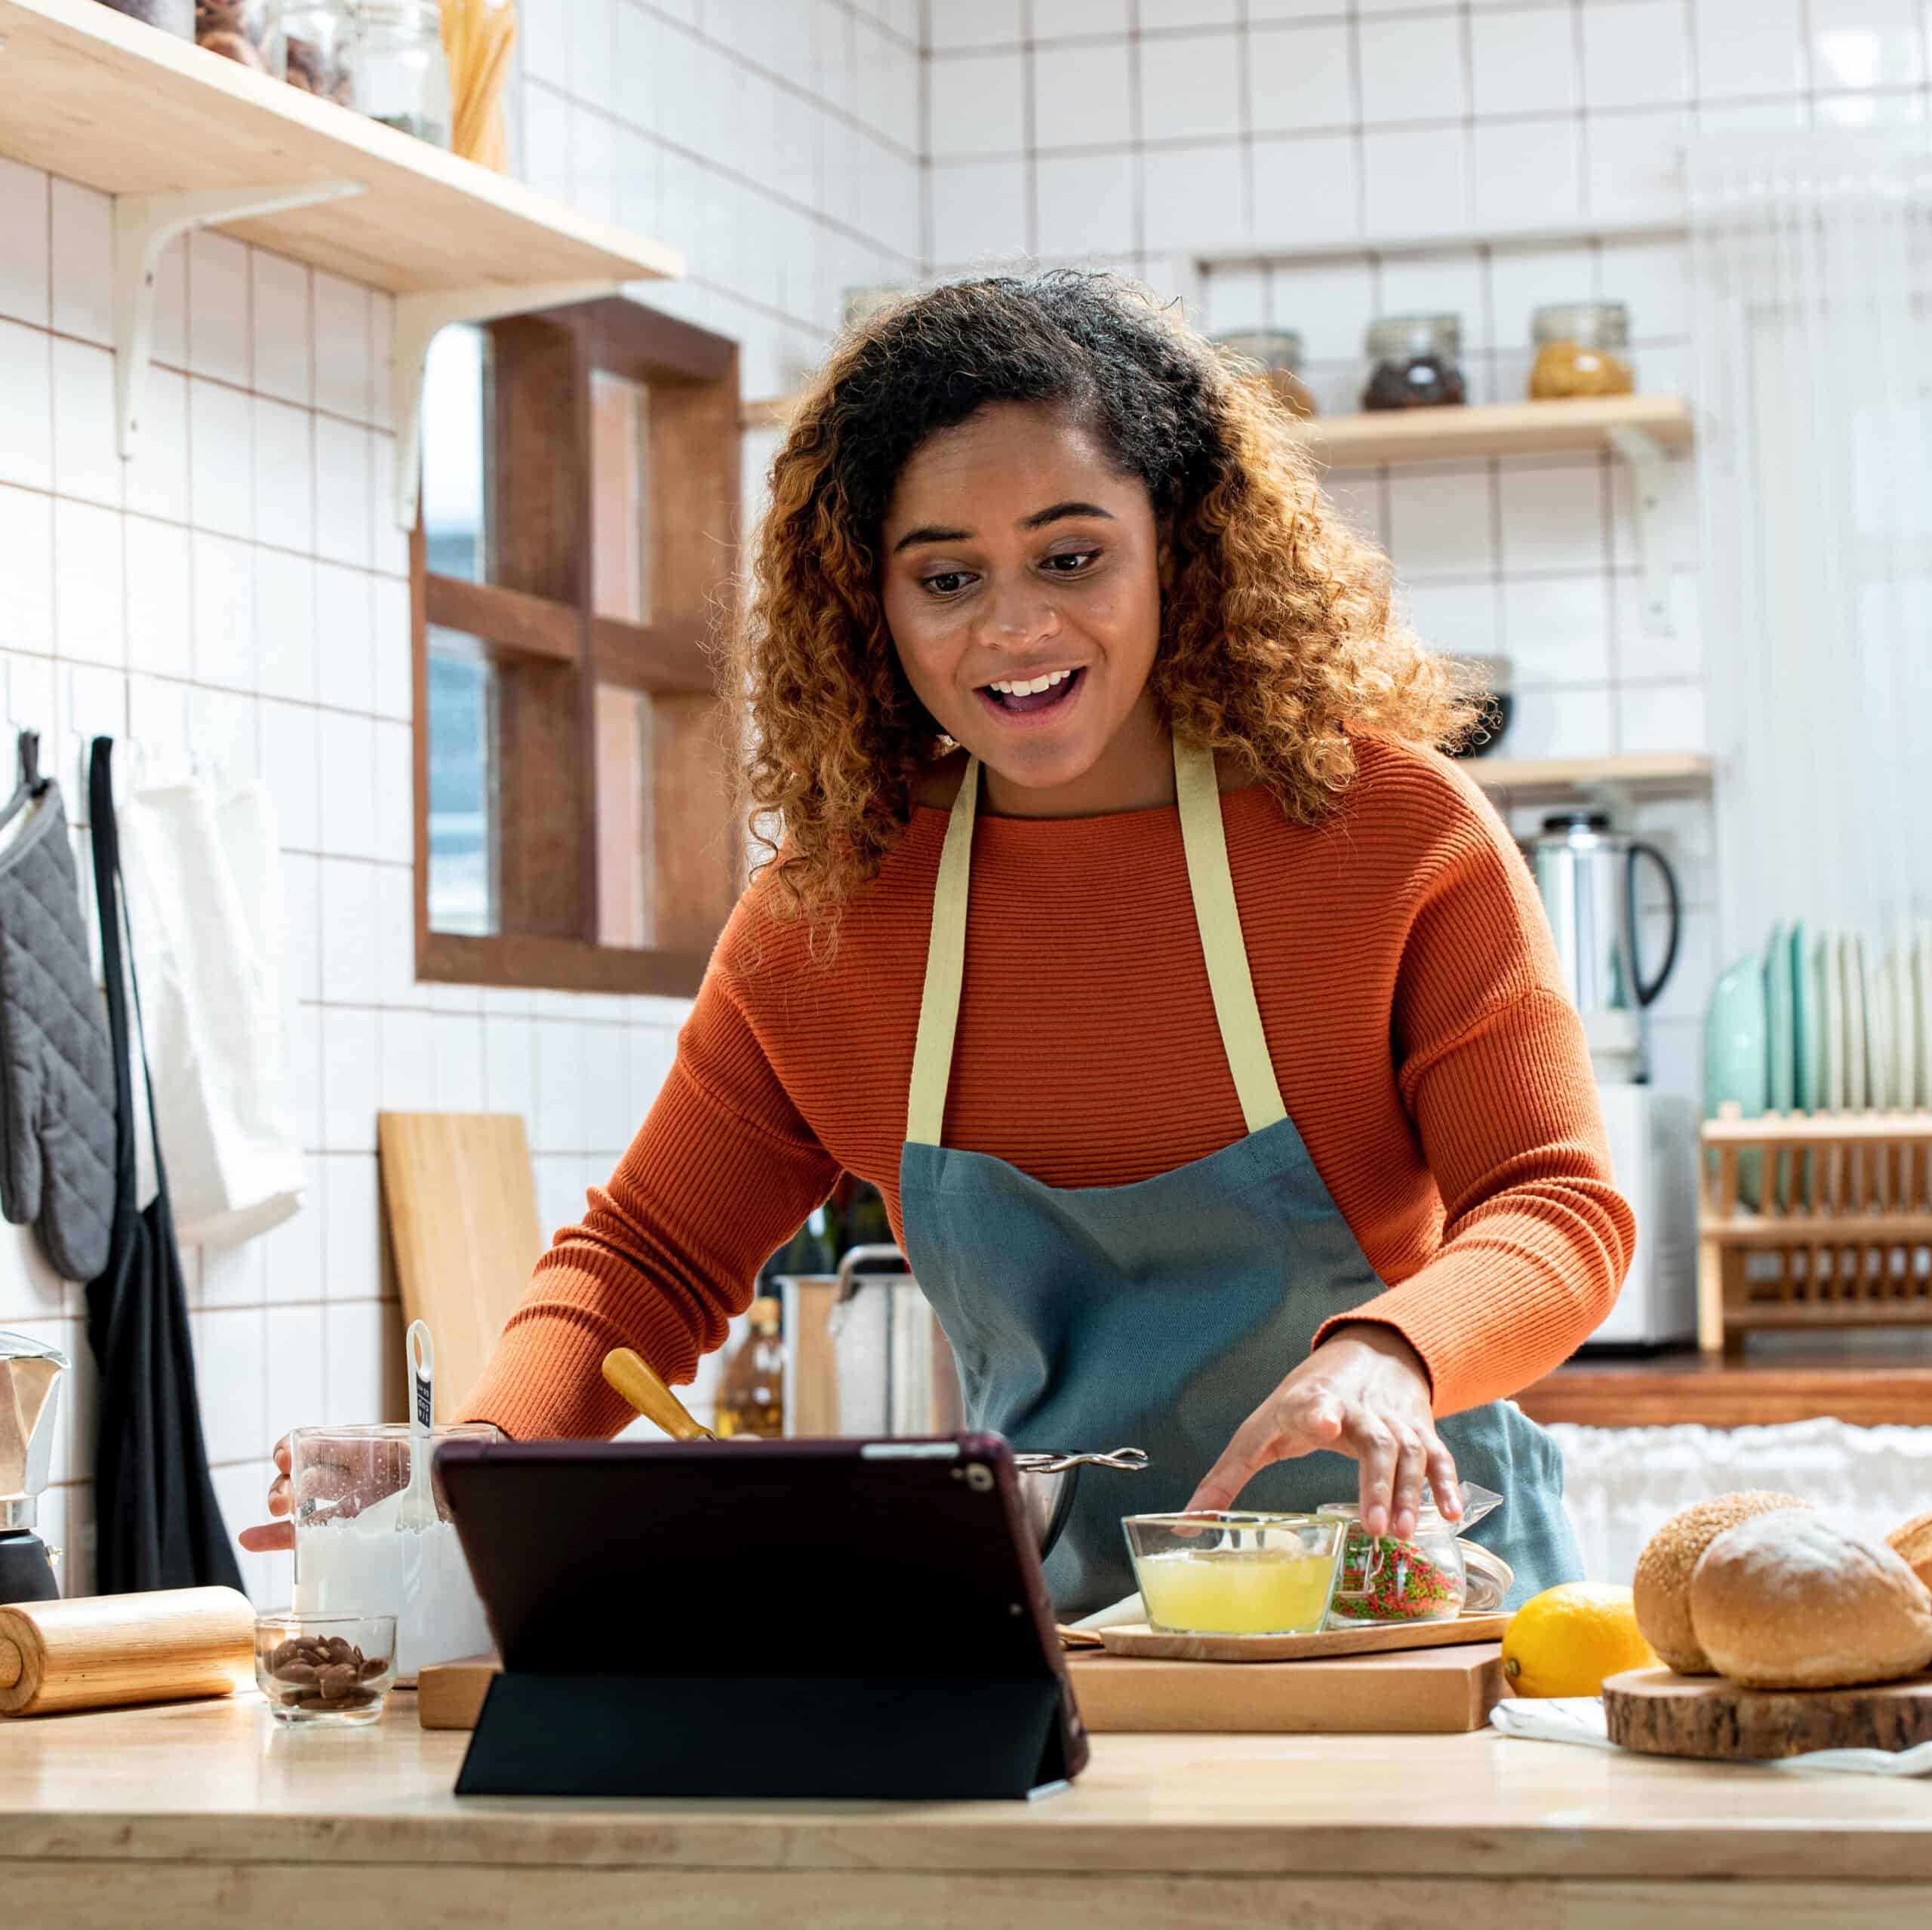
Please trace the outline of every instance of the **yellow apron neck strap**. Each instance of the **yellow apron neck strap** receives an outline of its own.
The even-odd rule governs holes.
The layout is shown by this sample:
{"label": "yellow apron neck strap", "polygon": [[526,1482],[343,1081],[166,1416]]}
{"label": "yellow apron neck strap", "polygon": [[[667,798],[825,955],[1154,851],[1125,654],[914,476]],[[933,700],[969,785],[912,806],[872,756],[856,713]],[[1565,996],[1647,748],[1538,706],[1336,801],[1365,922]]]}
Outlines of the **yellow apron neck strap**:
{"label": "yellow apron neck strap", "polygon": [[906,1137],[912,1143],[940,1145],[963,979],[963,958],[969,896],[971,854],[980,778],[980,761],[971,756],[951,811],[935,886],[926,970],[908,1102]]}
{"label": "yellow apron neck strap", "polygon": [[1210,748],[1175,736],[1174,750],[1179,812],[1189,880],[1219,1028],[1248,1132],[1257,1132],[1287,1117],[1263,1033],[1233,889],[1214,760]]}
{"label": "yellow apron neck strap", "polygon": [[[1248,1131],[1256,1132],[1287,1117],[1263,1031],[1234,896],[1213,754],[1176,736],[1174,748],[1180,817],[1189,876],[1220,1030]],[[940,1145],[961,993],[972,838],[980,779],[980,763],[973,758],[952,808],[937,879],[922,1000],[909,1093],[906,1139],[914,1143]]]}

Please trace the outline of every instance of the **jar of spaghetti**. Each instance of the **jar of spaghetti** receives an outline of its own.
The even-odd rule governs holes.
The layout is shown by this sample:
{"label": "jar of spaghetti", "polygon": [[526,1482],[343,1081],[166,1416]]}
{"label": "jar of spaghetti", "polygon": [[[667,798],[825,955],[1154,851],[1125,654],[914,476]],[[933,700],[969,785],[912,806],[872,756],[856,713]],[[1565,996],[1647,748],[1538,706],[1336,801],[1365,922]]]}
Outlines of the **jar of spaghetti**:
{"label": "jar of spaghetti", "polygon": [[1629,394],[1634,388],[1633,370],[1628,352],[1629,320],[1626,306],[1620,303],[1586,302],[1549,306],[1538,309],[1533,317],[1533,340],[1536,352],[1530,380],[1531,399],[1546,400]]}
{"label": "jar of spaghetti", "polygon": [[1291,415],[1301,419],[1313,418],[1318,412],[1315,398],[1300,377],[1303,361],[1303,340],[1298,333],[1290,330],[1265,330],[1217,336],[1213,340],[1226,358],[1237,364],[1257,364],[1272,390]]}
{"label": "jar of spaghetti", "polygon": [[1358,1504],[1351,1501],[1324,1504],[1317,1511],[1319,1517],[1346,1519],[1350,1524],[1329,1616],[1330,1626],[1346,1622],[1399,1623],[1452,1619],[1462,1613],[1468,1580],[1462,1550],[1455,1528],[1442,1518],[1432,1496],[1426,1496],[1418,1511],[1416,1528],[1410,1538],[1368,1535],[1360,1524]]}

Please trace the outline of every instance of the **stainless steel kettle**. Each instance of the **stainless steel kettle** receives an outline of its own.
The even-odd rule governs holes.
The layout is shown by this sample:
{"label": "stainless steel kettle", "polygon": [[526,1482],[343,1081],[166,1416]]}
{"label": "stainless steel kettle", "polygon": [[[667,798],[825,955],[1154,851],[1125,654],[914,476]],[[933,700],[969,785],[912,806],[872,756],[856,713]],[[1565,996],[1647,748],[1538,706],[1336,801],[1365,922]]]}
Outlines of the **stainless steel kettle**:
{"label": "stainless steel kettle", "polygon": [[[1681,897],[1674,871],[1657,847],[1613,829],[1607,816],[1577,809],[1544,819],[1542,832],[1524,847],[1556,944],[1567,990],[1583,1021],[1594,1065],[1601,1079],[1621,1083],[1643,1079],[1647,1071],[1641,1013],[1657,997],[1675,966],[1681,927]],[[1637,890],[1638,864],[1646,859],[1654,865],[1663,884],[1669,908],[1669,933],[1662,965],[1647,979],[1640,963]]]}
{"label": "stainless steel kettle", "polygon": [[48,1344],[17,1332],[0,1329],[0,1603],[54,1599],[60,1593],[54,1565],[56,1557],[35,1532],[38,1498],[50,1479],[60,1378],[70,1365],[65,1354]]}

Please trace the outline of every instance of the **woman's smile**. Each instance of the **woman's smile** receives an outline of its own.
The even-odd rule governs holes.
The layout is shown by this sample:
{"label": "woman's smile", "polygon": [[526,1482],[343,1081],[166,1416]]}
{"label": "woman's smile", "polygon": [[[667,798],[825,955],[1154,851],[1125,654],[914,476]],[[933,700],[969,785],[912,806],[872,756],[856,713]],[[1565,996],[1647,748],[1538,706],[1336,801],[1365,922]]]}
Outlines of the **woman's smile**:
{"label": "woman's smile", "polygon": [[977,694],[989,710],[1009,728],[1035,730],[1063,715],[1075,701],[1084,680],[1082,666],[1007,678],[980,687]]}

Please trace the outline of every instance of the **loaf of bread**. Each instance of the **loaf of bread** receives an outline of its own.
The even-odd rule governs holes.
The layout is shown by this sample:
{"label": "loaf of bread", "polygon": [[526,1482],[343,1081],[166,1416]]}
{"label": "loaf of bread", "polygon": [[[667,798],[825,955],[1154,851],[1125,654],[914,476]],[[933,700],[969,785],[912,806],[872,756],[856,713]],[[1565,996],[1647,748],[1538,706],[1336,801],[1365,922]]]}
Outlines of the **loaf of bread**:
{"label": "loaf of bread", "polygon": [[1709,1544],[1692,1574],[1689,1603],[1696,1640],[1720,1673],[1744,1687],[1776,1689],[1826,1688],[1890,1681],[1921,1672],[1932,1660],[1932,1594],[1897,1553],[1883,1543],[1850,1532],[1809,1511],[1786,1511],[1752,1517],[1727,1530]]}
{"label": "loaf of bread", "polygon": [[1919,1514],[1890,1532],[1886,1538],[1887,1544],[1897,1553],[1928,1589],[1932,1587],[1932,1512]]}
{"label": "loaf of bread", "polygon": [[1714,1672],[1694,1633],[1689,1606],[1690,1577],[1710,1542],[1740,1521],[1774,1511],[1806,1508],[1809,1504],[1787,1494],[1749,1490],[1724,1495],[1680,1511],[1654,1534],[1642,1550],[1633,1581],[1633,1607],[1639,1630],[1662,1661],[1680,1674],[1703,1674]]}

